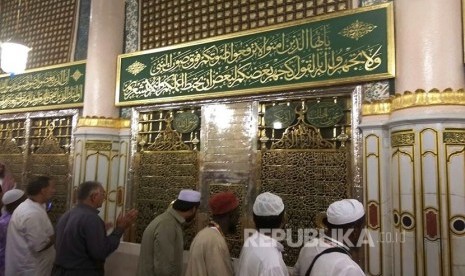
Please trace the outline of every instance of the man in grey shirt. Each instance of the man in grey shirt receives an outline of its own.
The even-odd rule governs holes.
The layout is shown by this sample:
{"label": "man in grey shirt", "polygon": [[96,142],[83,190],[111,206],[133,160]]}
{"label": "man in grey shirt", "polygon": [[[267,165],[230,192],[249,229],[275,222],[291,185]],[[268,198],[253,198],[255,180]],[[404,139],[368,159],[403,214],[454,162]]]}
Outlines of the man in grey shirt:
{"label": "man in grey shirt", "polygon": [[104,222],[98,215],[98,210],[102,205],[106,195],[102,186],[99,182],[90,181],[80,184],[78,191],[78,205],[63,215],[59,220],[56,227],[56,259],[52,274],[54,276],[104,276],[104,263],[106,258],[117,249],[124,231],[135,222],[137,215],[137,211],[133,209],[124,214],[120,214],[117,219],[115,229],[111,234],[107,236]]}
{"label": "man in grey shirt", "polygon": [[195,217],[200,201],[200,193],[192,190],[181,190],[176,201],[166,211],[155,218],[147,227],[144,232],[142,237],[137,276],[181,276],[183,264],[183,248],[184,244],[183,231],[183,223],[192,221]]}

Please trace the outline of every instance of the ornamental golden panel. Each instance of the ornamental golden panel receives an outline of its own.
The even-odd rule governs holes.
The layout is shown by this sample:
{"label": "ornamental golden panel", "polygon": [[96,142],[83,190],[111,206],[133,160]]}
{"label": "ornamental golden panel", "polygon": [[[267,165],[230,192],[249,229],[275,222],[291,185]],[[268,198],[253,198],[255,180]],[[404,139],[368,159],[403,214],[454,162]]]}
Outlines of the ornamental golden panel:
{"label": "ornamental golden panel", "polygon": [[[342,150],[270,150],[262,151],[260,158],[261,163],[260,190],[273,192],[281,196],[286,207],[286,213],[288,217],[287,227],[293,230],[315,228],[315,220],[318,214],[325,211],[329,205],[334,201],[346,198],[350,195],[350,153],[342,147]],[[286,246],[284,258],[287,265],[292,266],[296,262],[300,249]],[[293,232],[293,242],[297,241],[297,232]]]}
{"label": "ornamental golden panel", "polygon": [[[349,149],[351,126],[350,112],[352,107],[350,97],[339,97],[314,98],[291,101],[275,102],[261,102],[259,110],[259,156],[260,174],[257,181],[259,191],[269,191],[277,194],[283,198],[288,219],[286,228],[293,229],[292,241],[297,242],[297,229],[306,229],[318,227],[314,223],[320,218],[319,214],[327,209],[331,202],[351,196],[351,185],[350,181],[351,171],[350,153]],[[292,266],[296,263],[300,248],[290,247],[285,244],[285,251],[284,258],[287,265]]]}
{"label": "ornamental golden panel", "polygon": [[[134,165],[134,173],[135,201],[139,214],[135,231],[135,241],[140,243],[143,232],[149,223],[158,215],[164,212],[171,202],[176,199],[180,189],[198,189],[199,173],[198,154],[200,127],[200,108],[190,108],[181,110],[157,110],[140,112],[138,120],[137,140],[138,144]],[[186,233],[186,249],[188,249],[197,229],[190,227]]]}
{"label": "ornamental golden panel", "polygon": [[[170,152],[164,151],[160,152],[154,151],[145,151],[136,155],[135,174],[135,184],[137,188],[136,201],[136,207],[139,211],[139,215],[136,224],[136,231],[135,236],[136,242],[140,242],[142,237],[143,232],[149,223],[158,215],[164,212],[173,200],[175,200],[180,190],[188,188],[193,189],[197,189],[199,176],[196,151],[174,151]],[[195,235],[196,231],[195,227],[190,227],[186,233],[186,249],[188,249],[191,241]]]}
{"label": "ornamental golden panel", "polygon": [[391,138],[391,146],[394,147],[407,146],[411,146],[415,144],[415,134],[412,132],[395,132],[397,133],[392,133]]}
{"label": "ornamental golden panel", "polygon": [[31,144],[30,148],[31,152],[27,164],[27,176],[29,180],[41,175],[45,175],[49,176],[56,181],[56,193],[52,199],[52,209],[48,214],[53,224],[57,223],[57,219],[68,209],[68,196],[70,192],[71,180],[69,176],[71,171],[70,162],[70,154],[69,150],[71,145],[72,117],[64,117],[42,118],[33,119],[31,123]]}
{"label": "ornamental golden panel", "polygon": [[465,145],[465,130],[463,129],[446,129],[443,134],[443,141],[445,144],[452,145]]}

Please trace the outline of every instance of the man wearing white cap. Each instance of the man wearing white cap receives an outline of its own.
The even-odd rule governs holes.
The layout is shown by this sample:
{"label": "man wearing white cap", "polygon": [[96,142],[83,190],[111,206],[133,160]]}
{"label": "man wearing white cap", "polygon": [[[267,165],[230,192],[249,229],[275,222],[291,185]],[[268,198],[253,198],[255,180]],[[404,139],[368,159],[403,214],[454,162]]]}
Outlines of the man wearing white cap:
{"label": "man wearing white cap", "polygon": [[326,235],[309,241],[304,246],[301,250],[294,271],[294,276],[316,276],[320,275],[331,276],[363,276],[365,275],[361,268],[352,259],[350,253],[350,249],[356,247],[360,234],[360,232],[364,224],[365,216],[364,207],[358,200],[352,199],[344,199],[333,203],[328,208],[326,214],[327,215],[326,222],[327,228]]}
{"label": "man wearing white cap", "polygon": [[200,193],[193,190],[185,189],[180,191],[178,197],[170,207],[163,213],[158,216],[148,225],[143,234],[137,273],[138,276],[182,276],[184,243],[183,232],[183,225],[187,222],[191,222],[195,217],[200,201]]}
{"label": "man wearing white cap", "polygon": [[49,177],[45,176],[38,176],[26,186],[26,193],[29,197],[17,207],[13,213],[10,221],[8,227],[7,241],[5,255],[5,275],[25,275],[50,276],[55,256],[55,248],[53,247],[55,240],[54,228],[47,214],[45,204],[50,201],[56,191],[55,186],[55,181]]}
{"label": "man wearing white cap", "polygon": [[273,238],[278,230],[281,230],[284,223],[284,203],[280,197],[269,192],[265,192],[257,196],[253,206],[253,217],[255,225],[257,231],[245,240],[243,247],[240,254],[239,263],[239,270],[237,275],[244,276],[289,276],[288,271],[282,257],[283,245]]}
{"label": "man wearing white cap", "polygon": [[8,225],[11,218],[13,212],[19,204],[23,202],[26,198],[24,191],[17,189],[12,189],[3,194],[2,201],[5,207],[0,218],[0,276],[5,276],[5,256],[6,238]]}

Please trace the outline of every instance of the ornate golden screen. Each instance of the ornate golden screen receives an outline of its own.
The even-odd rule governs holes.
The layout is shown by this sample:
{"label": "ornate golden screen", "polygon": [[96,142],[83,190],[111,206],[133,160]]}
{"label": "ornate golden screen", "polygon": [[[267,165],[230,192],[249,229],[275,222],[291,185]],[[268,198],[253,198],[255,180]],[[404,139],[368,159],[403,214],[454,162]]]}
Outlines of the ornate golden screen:
{"label": "ornate golden screen", "polygon": [[[25,189],[28,182],[36,176],[43,175],[47,175],[56,180],[56,193],[52,200],[53,206],[49,215],[54,224],[58,216],[64,213],[67,209],[69,200],[68,199],[71,180],[71,171],[72,161],[70,157],[70,151],[72,142],[73,114],[67,115],[57,115],[56,112],[50,112],[50,117],[35,113],[24,115],[24,119],[12,119],[0,120],[0,161],[5,162],[12,171],[18,188]],[[72,112],[60,112],[63,113],[74,113]]]}
{"label": "ornate golden screen", "polygon": [[[198,151],[200,126],[200,110],[196,109],[168,111],[157,111],[141,112],[139,116],[138,151],[135,157],[134,172],[134,184],[136,188],[136,206],[139,211],[135,232],[135,241],[140,243],[143,232],[149,223],[158,215],[164,212],[173,200],[177,198],[179,191],[186,188],[197,189],[199,185]],[[186,233],[186,249],[195,235],[195,229],[191,226]]]}
{"label": "ornate golden screen", "polygon": [[[283,102],[262,103],[260,109],[260,130],[259,145],[261,149],[259,153],[260,175],[258,182],[258,188],[259,192],[269,191],[277,194],[283,198],[287,217],[286,229],[290,230],[292,243],[298,243],[298,229],[316,228],[315,221],[316,215],[326,210],[331,202],[350,196],[350,180],[351,172],[349,147],[346,145],[349,140],[351,103],[349,97],[329,97],[325,98]],[[288,266],[293,266],[297,259],[301,247],[286,247],[283,257]]]}

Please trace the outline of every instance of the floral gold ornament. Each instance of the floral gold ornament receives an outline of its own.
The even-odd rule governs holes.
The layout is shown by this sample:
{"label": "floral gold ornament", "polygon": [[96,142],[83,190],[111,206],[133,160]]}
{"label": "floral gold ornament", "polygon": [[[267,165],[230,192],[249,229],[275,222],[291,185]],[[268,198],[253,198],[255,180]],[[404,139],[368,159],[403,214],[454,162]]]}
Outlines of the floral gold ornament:
{"label": "floral gold ornament", "polygon": [[135,76],[145,69],[147,66],[142,63],[138,61],[136,61],[127,68],[126,71],[130,73]]}
{"label": "floral gold ornament", "polygon": [[73,74],[70,76],[75,80],[73,81],[78,81],[83,75],[79,70],[75,70]]}
{"label": "floral gold ornament", "polygon": [[357,40],[361,38],[374,30],[374,29],[378,27],[372,24],[357,20],[351,24],[343,29],[339,34],[345,37]]}

